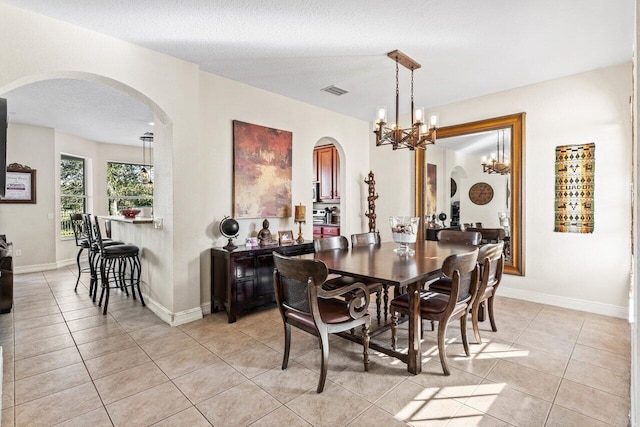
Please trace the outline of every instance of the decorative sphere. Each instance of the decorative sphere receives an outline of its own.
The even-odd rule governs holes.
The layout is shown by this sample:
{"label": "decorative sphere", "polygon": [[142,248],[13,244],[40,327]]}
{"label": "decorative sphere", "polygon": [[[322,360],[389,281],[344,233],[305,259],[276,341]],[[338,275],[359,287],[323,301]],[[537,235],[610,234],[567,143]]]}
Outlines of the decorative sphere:
{"label": "decorative sphere", "polygon": [[440,213],[438,217],[440,221],[445,221],[447,219],[447,215],[443,212],[441,213]]}
{"label": "decorative sphere", "polygon": [[229,217],[225,217],[220,223],[219,229],[222,235],[228,238],[233,238],[237,237],[239,230],[239,226],[238,222],[234,219]]}

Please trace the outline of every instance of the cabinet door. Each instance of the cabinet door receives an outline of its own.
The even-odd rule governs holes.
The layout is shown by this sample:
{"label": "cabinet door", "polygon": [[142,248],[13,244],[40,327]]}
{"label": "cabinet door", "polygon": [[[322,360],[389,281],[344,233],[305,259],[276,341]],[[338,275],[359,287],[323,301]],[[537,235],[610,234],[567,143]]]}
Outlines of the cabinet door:
{"label": "cabinet door", "polygon": [[[273,296],[275,292],[273,284],[273,277],[274,263],[272,254],[266,254],[257,256],[257,266],[258,274],[256,290],[256,296]],[[271,300],[275,300],[273,297]]]}
{"label": "cabinet door", "polygon": [[340,232],[338,227],[323,227],[323,236],[336,236],[340,235]]}
{"label": "cabinet door", "polygon": [[332,200],[334,188],[333,181],[334,174],[333,167],[333,152],[334,148],[330,147],[317,149],[317,163],[318,181],[320,182],[319,189],[319,198],[321,201]]}
{"label": "cabinet door", "polygon": [[235,280],[235,301],[239,303],[247,302],[252,300],[254,296],[255,276],[256,276],[255,259],[251,257],[236,258],[233,263]]}
{"label": "cabinet door", "polygon": [[337,150],[334,146],[332,150],[332,154],[333,176],[332,174],[333,200],[340,199],[339,189],[340,177],[340,162],[339,155]]}

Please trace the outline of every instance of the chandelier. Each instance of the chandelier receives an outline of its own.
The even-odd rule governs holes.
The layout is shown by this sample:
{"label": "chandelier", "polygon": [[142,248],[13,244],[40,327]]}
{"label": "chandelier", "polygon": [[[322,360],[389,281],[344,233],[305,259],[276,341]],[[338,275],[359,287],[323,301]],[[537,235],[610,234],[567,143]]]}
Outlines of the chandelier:
{"label": "chandelier", "polygon": [[502,129],[502,151],[500,148],[500,129],[497,132],[496,152],[491,154],[489,159],[485,156],[482,157],[483,172],[490,174],[497,173],[503,175],[511,173],[511,168],[508,157],[505,160],[505,144],[504,129]]}
{"label": "chandelier", "polygon": [[[401,148],[407,148],[411,150],[420,149],[426,149],[427,145],[435,143],[436,137],[436,133],[437,115],[432,115],[430,119],[430,125],[428,126],[424,119],[424,110],[422,107],[414,109],[414,70],[419,69],[421,65],[403,53],[398,50],[394,50],[386,55],[396,61],[396,87],[395,120],[391,127],[387,127],[387,109],[385,105],[377,108],[377,119],[374,132],[376,136],[376,146],[391,145],[394,150]],[[402,65],[411,71],[411,127],[404,129],[399,127],[399,65]]]}
{"label": "chandelier", "polygon": [[150,180],[150,175],[147,169],[146,156],[146,148],[147,142],[149,145],[149,169],[152,165],[151,162],[151,155],[152,150],[151,145],[154,139],[154,135],[153,132],[144,132],[146,133],[139,138],[142,142],[143,152],[143,163],[141,171],[141,176],[143,184],[153,185],[151,178]]}

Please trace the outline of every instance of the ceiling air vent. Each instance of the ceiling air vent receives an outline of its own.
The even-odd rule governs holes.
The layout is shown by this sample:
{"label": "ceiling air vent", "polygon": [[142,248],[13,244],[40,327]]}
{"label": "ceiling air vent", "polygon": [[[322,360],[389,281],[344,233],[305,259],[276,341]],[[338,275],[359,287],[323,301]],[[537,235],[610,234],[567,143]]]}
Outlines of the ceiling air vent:
{"label": "ceiling air vent", "polygon": [[321,89],[321,90],[332,94],[338,96],[348,93],[349,92],[345,90],[332,85]]}

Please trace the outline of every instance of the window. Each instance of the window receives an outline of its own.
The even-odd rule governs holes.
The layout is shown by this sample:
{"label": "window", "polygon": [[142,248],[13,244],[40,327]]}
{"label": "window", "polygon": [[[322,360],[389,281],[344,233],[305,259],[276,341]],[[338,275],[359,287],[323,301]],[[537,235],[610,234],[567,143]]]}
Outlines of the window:
{"label": "window", "polygon": [[146,166],[150,179],[150,183],[143,183],[142,176],[142,165],[125,163],[109,162],[107,165],[107,190],[109,210],[109,215],[117,215],[122,209],[147,206],[153,206],[153,166]]}
{"label": "window", "polygon": [[60,198],[61,238],[68,238],[73,237],[73,231],[70,220],[70,214],[75,213],[82,213],[86,212],[86,196],[85,163],[85,159],[62,154],[61,158],[60,173]]}

